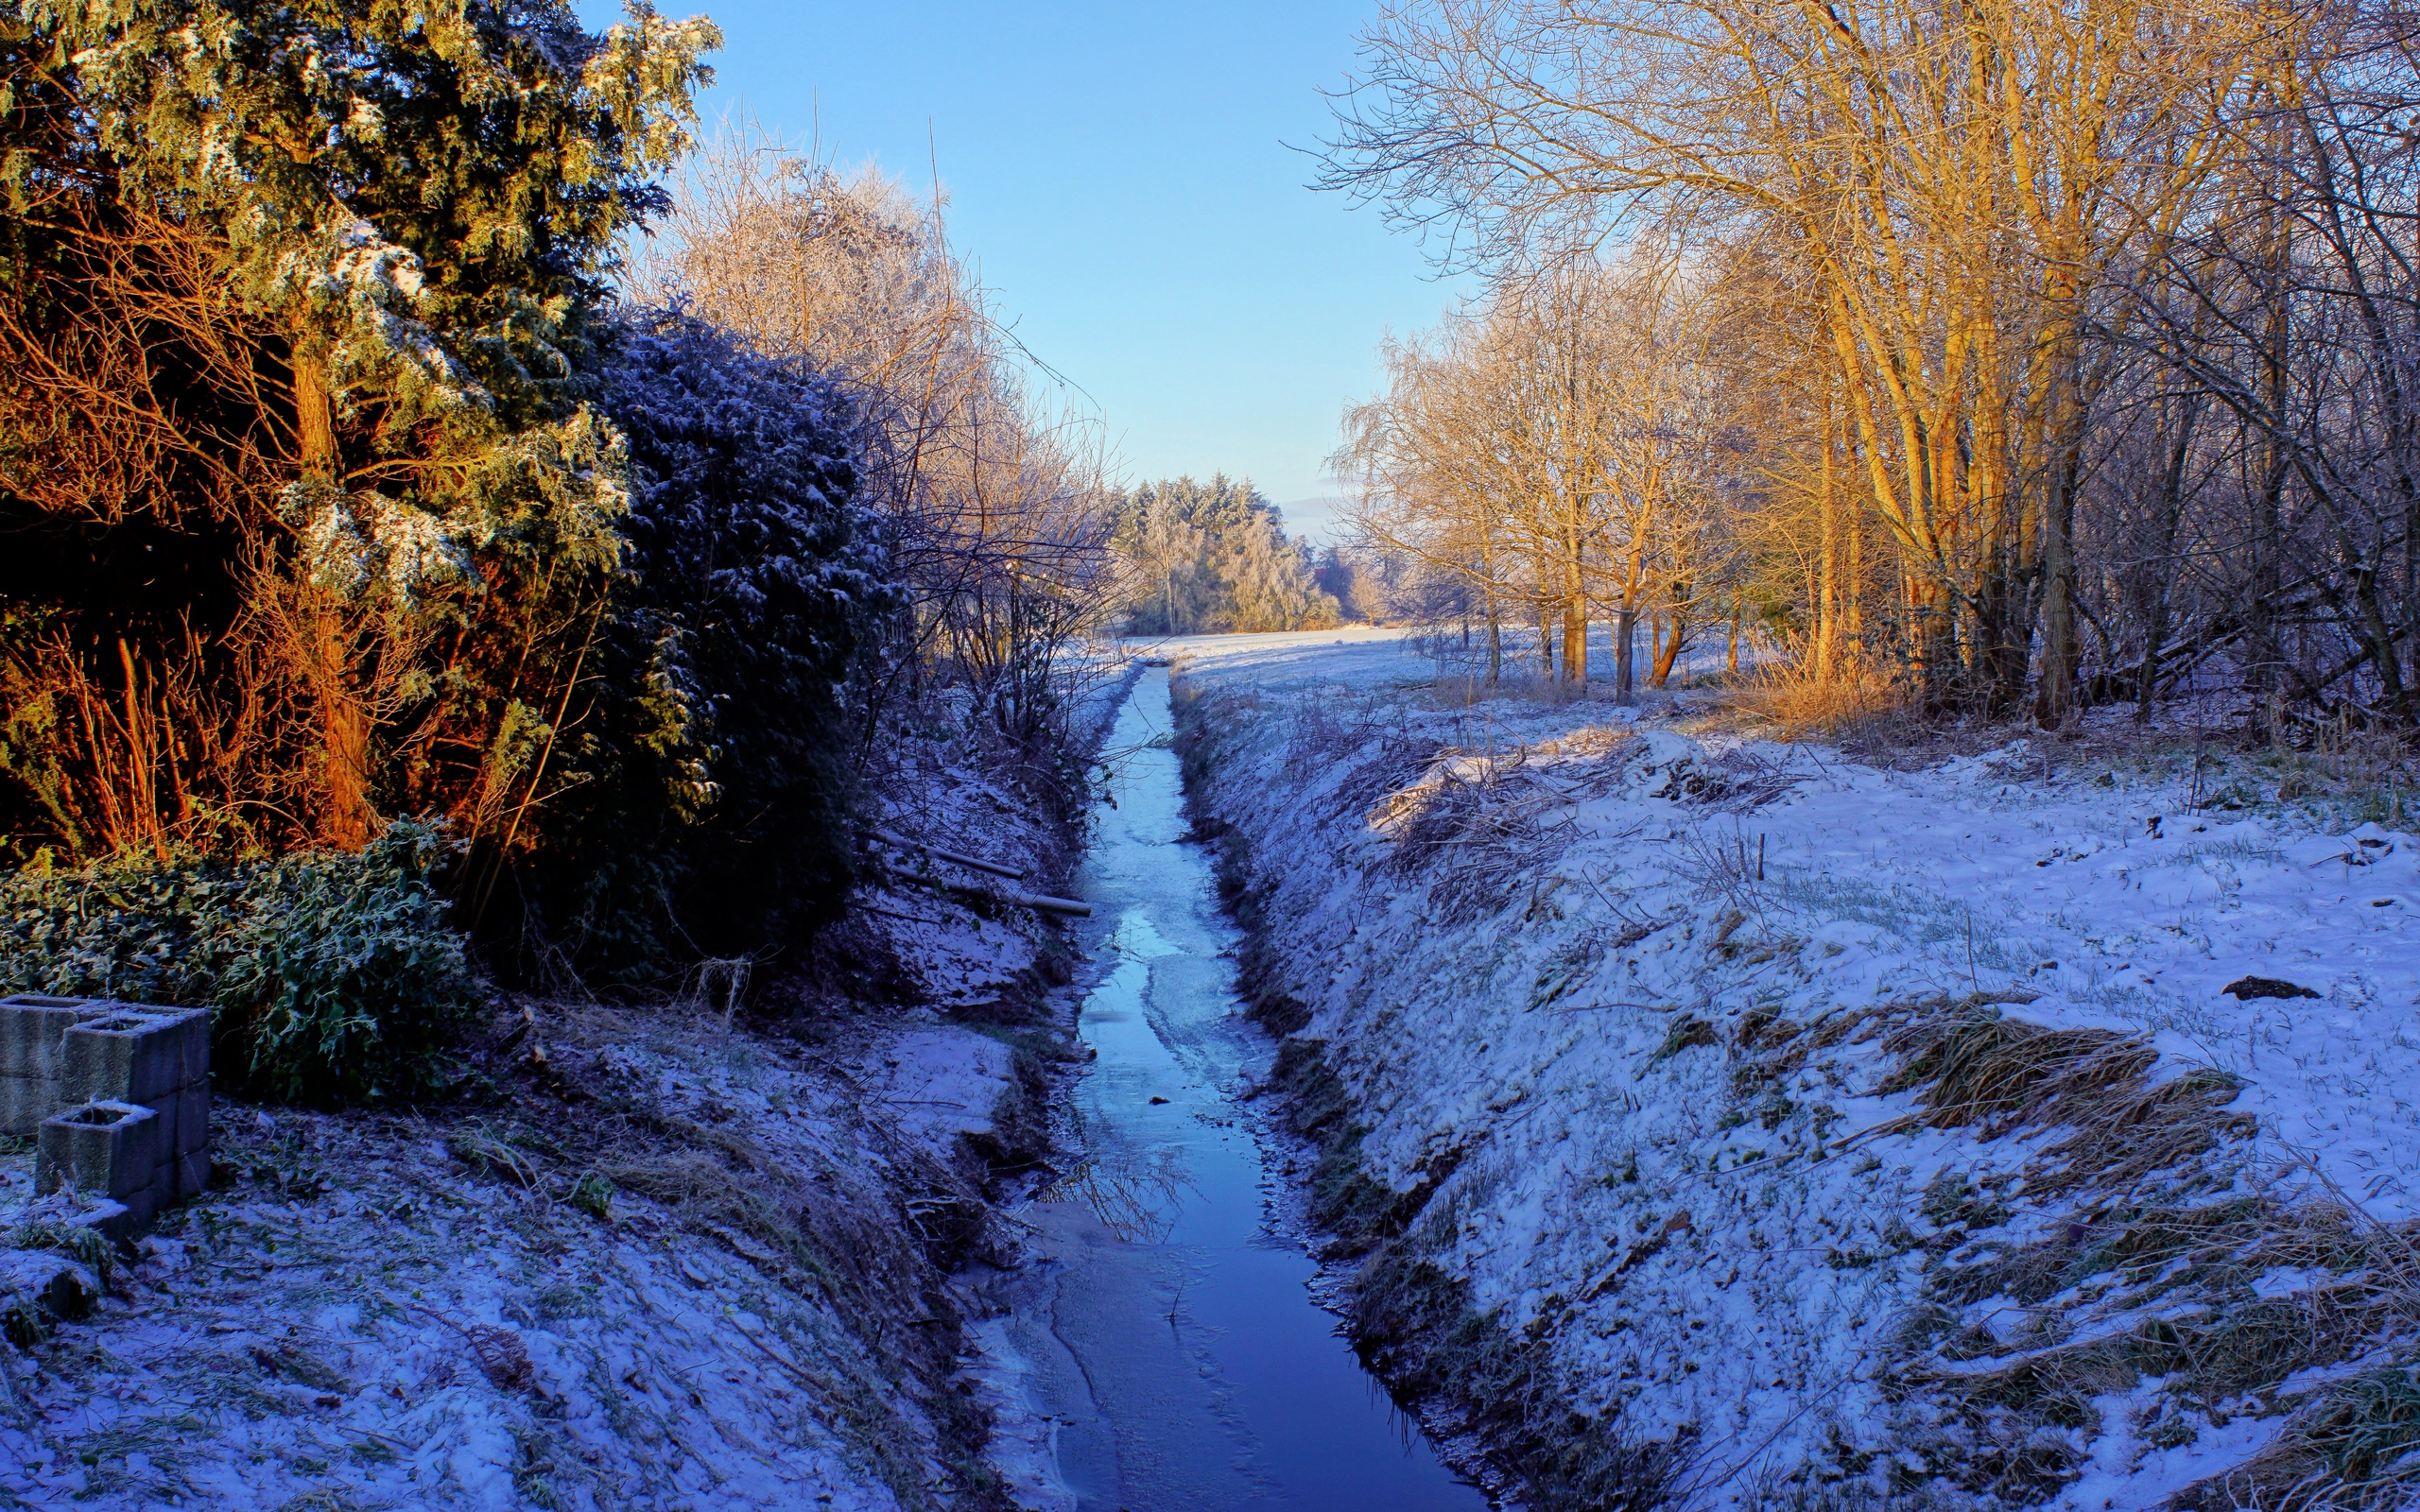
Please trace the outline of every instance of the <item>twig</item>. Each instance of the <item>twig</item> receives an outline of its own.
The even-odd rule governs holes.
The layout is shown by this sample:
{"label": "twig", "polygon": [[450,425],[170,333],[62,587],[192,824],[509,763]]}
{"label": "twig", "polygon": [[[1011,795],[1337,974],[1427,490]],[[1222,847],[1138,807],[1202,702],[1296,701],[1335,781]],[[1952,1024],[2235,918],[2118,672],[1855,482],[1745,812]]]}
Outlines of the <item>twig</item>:
{"label": "twig", "polygon": [[1671,1012],[1680,1011],[1682,1005],[1674,1004],[1651,1004],[1626,1002],[1604,1002],[1597,1003],[1567,1005],[1551,1010],[1560,1013],[1595,1010],[1604,1008],[1624,1008],[1658,1012]]}

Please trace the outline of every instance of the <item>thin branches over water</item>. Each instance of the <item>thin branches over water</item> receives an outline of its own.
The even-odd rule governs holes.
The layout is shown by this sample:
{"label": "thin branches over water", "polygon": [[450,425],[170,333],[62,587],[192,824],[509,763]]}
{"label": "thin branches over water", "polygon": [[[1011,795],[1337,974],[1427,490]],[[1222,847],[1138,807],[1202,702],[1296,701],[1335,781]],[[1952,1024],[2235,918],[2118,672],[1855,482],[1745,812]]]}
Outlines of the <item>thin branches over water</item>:
{"label": "thin branches over water", "polygon": [[751,129],[726,133],[695,160],[678,188],[674,211],[634,283],[649,298],[686,304],[766,352],[801,357],[839,383],[852,402],[851,435],[862,498],[881,519],[893,570],[911,599],[903,640],[873,678],[873,718],[894,697],[938,694],[1017,746],[1038,748],[1064,703],[1053,682],[1063,649],[1099,622],[1116,589],[1103,432],[1083,397],[1030,354],[995,315],[991,297],[948,240],[942,202],[916,203],[899,185],[866,169],[852,176]]}

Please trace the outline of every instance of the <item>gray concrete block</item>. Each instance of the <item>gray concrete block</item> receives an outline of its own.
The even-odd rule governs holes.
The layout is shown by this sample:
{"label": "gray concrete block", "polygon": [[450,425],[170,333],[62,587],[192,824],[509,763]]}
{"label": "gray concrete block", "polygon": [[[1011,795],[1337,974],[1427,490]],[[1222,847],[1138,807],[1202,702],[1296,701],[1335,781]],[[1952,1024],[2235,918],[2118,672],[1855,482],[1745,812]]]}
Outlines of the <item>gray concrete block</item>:
{"label": "gray concrete block", "polygon": [[61,1036],[60,1095],[72,1103],[112,1100],[148,1105],[207,1075],[208,1015],[203,1010],[153,1010],[119,1007],[111,1014],[69,1026]]}
{"label": "gray concrete block", "polygon": [[122,1101],[94,1101],[54,1115],[40,1125],[35,1188],[44,1194],[71,1184],[80,1193],[145,1208],[142,1222],[148,1225],[148,1206],[160,1163],[160,1119],[151,1108]]}
{"label": "gray concrete block", "polygon": [[19,994],[0,999],[0,1076],[56,1079],[61,1069],[61,1039],[64,1031],[74,1024],[105,1015],[116,1005],[103,1000],[54,997],[32,994]]}
{"label": "gray concrete block", "polygon": [[34,1307],[54,1319],[70,1320],[84,1318],[102,1296],[99,1282],[84,1266],[62,1255],[40,1250],[0,1250],[0,1316],[9,1320],[11,1341],[25,1347],[36,1340],[19,1336],[19,1307]]}
{"label": "gray concrete block", "polygon": [[208,1151],[211,1100],[207,1083],[186,1086],[172,1095],[175,1112],[172,1120],[174,1134],[164,1146],[164,1152],[181,1156]]}
{"label": "gray concrete block", "polygon": [[206,1088],[184,1088],[158,1097],[147,1104],[160,1118],[159,1159],[164,1167],[177,1156],[208,1149],[209,1096]]}
{"label": "gray concrete block", "polygon": [[0,1134],[33,1136],[43,1120],[62,1108],[57,1079],[0,1074]]}
{"label": "gray concrete block", "polygon": [[155,1160],[164,1167],[173,1159],[177,1149],[181,1104],[177,1094],[173,1091],[147,1103],[157,1118]]}
{"label": "gray concrete block", "polygon": [[181,1086],[207,1082],[209,1074],[211,1011],[207,1009],[146,1004],[121,1003],[114,1006],[144,1014],[179,1020],[178,1041],[184,1073]]}
{"label": "gray concrete block", "polygon": [[164,1191],[163,1202],[166,1202],[165,1191],[173,1191],[175,1201],[186,1201],[205,1191],[209,1186],[211,1160],[207,1148],[180,1155],[171,1164],[168,1185]]}
{"label": "gray concrete block", "polygon": [[148,1232],[155,1215],[152,1189],[146,1189],[128,1200],[98,1199],[70,1221],[78,1226],[94,1228],[112,1242],[126,1244]]}

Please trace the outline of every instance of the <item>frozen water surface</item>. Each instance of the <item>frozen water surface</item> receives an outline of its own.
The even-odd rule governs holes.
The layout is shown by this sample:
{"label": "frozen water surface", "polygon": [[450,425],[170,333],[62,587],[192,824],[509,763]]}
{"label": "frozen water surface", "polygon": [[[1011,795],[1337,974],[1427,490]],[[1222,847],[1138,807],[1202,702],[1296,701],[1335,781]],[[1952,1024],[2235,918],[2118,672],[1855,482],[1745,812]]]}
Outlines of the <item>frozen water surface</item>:
{"label": "frozen water surface", "polygon": [[1098,1055],[1074,1094],[1087,1164],[1027,1214],[1041,1226],[1028,1295],[1011,1329],[1035,1371],[1028,1389],[1058,1422],[1056,1459],[1069,1503],[1087,1511],[1200,1512],[1247,1507],[1330,1512],[1451,1512],[1486,1506],[1483,1495],[1453,1476],[1357,1361],[1306,1288],[1317,1267],[1272,1221],[1273,1173],[1236,1096],[1270,1057],[1266,1040],[1240,1018],[1229,952],[1237,936],[1219,912],[1208,856],[1185,842],[1177,758],[1156,739],[1170,733],[1168,675],[1154,669],[1137,686],[1109,739],[1115,773],[1082,881],[1097,912],[1083,941],[1098,975],[1080,1006],[1080,1032]]}

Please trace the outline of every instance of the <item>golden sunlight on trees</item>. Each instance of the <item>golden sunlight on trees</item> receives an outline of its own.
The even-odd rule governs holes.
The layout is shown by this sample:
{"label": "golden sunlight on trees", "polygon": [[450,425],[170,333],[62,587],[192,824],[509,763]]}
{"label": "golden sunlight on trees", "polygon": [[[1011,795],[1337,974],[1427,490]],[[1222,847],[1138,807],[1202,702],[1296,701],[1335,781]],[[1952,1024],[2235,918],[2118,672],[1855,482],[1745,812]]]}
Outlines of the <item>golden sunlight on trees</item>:
{"label": "golden sunlight on trees", "polygon": [[769,354],[803,360],[838,384],[852,403],[850,437],[861,500],[882,522],[892,571],[911,598],[909,642],[873,679],[868,728],[894,692],[919,693],[936,676],[956,688],[1010,741],[1031,746],[1063,711],[1052,688],[1055,659],[1078,632],[1098,625],[1116,587],[1118,559],[1108,551],[1114,513],[1098,421],[1059,401],[1051,375],[994,319],[986,292],[947,241],[941,204],[916,204],[894,183],[866,171],[849,177],[748,129],[725,134],[691,162],[636,284],[651,300],[683,304]]}
{"label": "golden sunlight on trees", "polygon": [[1792,678],[1821,687],[1888,679],[1929,705],[2066,723],[2083,703],[2130,701],[2147,715],[2161,696],[2218,679],[2253,695],[2264,717],[2420,721],[2411,387],[2420,344],[2412,221],[2388,208],[2409,194],[2419,97],[2409,19],[2378,9],[2285,9],[2217,0],[2117,5],[1734,4],[1732,0],[1453,0],[1392,8],[1365,37],[1365,74],[1343,99],[1324,182],[1380,200],[1488,276],[1489,294],[1437,333],[1390,349],[1388,392],[1348,421],[1365,534],[1468,583],[1488,620],[1561,618],[1566,648],[1586,616],[1660,616],[1678,629],[1738,612],[1786,653]]}

